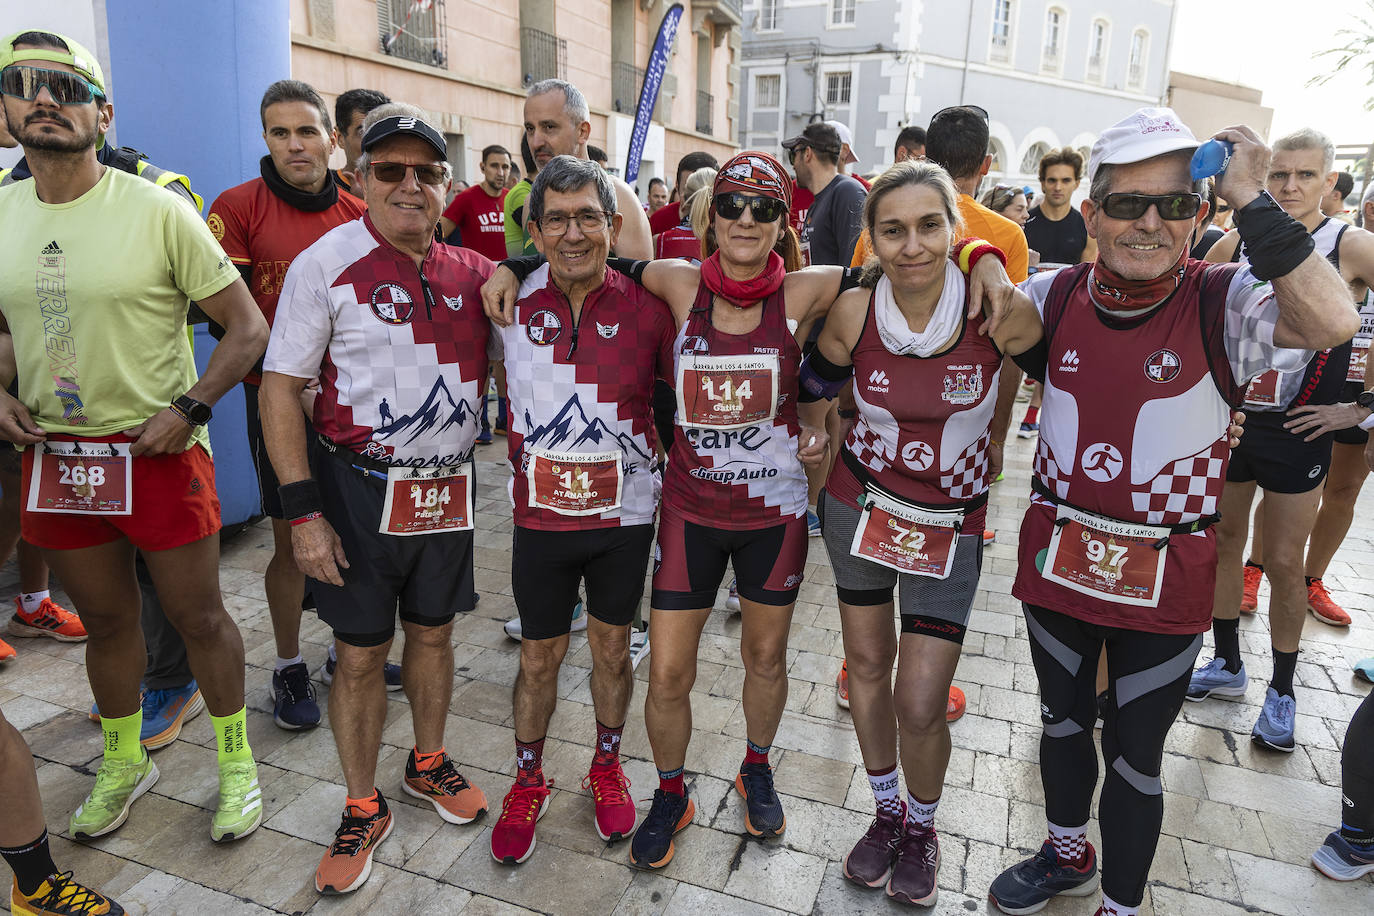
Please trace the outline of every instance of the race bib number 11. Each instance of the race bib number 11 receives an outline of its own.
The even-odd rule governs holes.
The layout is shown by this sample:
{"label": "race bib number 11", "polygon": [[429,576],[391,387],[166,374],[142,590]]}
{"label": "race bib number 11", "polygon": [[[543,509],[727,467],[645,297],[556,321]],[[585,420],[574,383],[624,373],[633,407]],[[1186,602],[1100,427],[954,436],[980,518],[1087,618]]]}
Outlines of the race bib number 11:
{"label": "race bib number 11", "polygon": [[67,441],[56,441],[36,445],[28,497],[28,511],[91,515],[130,515],[132,511],[131,476],[131,457],[128,443],[110,443]]}
{"label": "race bib number 11", "polygon": [[452,531],[473,530],[472,478],[467,468],[416,468],[394,467],[387,472],[386,495],[379,528],[380,533],[399,536],[411,536]]}
{"label": "race bib number 11", "polygon": [[620,508],[623,475],[620,450],[596,453],[558,452],[530,448],[527,467],[528,503],[531,508],[543,508],[562,515],[575,516],[598,514]]}

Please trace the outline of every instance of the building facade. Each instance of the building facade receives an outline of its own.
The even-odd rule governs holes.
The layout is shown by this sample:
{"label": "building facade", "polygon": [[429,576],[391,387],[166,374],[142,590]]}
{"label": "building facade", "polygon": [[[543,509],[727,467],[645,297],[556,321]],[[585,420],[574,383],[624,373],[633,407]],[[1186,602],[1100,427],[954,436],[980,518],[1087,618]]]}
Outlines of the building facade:
{"label": "building facade", "polygon": [[[475,180],[481,148],[494,143],[507,147],[518,161],[523,96],[527,85],[550,76],[568,79],[584,92],[591,110],[591,143],[608,151],[611,169],[624,175],[633,118],[647,58],[669,3],[660,0],[301,0],[291,0],[292,76],[315,85],[329,101],[348,88],[373,88],[420,107],[443,125],[456,177]],[[639,185],[646,191],[648,177],[670,175],[681,155],[700,148],[722,158],[736,147],[736,92],[741,16],[740,0],[687,0],[640,166]]]}
{"label": "building facade", "polygon": [[1041,156],[1052,148],[1069,146],[1087,151],[1099,131],[1139,107],[1160,104],[1167,91],[1169,45],[1175,17],[1175,0],[835,0],[745,0],[742,52],[741,145],[771,151],[813,119],[834,119],[850,126],[861,173],[891,164],[895,139],[903,125],[926,126],[938,110],[960,104],[977,104],[990,112],[992,178],[1034,185]]}

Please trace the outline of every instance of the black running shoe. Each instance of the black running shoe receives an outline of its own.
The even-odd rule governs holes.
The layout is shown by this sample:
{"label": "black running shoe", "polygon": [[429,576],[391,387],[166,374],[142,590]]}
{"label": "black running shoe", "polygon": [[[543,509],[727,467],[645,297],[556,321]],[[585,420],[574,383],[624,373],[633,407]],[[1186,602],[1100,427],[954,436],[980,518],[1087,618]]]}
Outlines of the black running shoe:
{"label": "black running shoe", "polygon": [[1058,895],[1073,896],[1085,896],[1094,892],[1100,884],[1095,850],[1091,843],[1086,844],[1087,860],[1082,868],[1060,864],[1057,858],[1052,840],[1047,839],[1037,854],[1002,872],[990,886],[989,897],[1001,912],[1015,916],[1034,913],[1043,909],[1051,898]]}
{"label": "black running shoe", "polygon": [[778,796],[775,789],[771,767],[763,763],[743,764],[735,782],[736,788],[745,799],[747,808],[746,827],[749,833],[756,837],[773,837],[781,835],[785,828],[785,816]]}
{"label": "black running shoe", "polygon": [[679,795],[658,788],[654,794],[651,808],[632,837],[630,852],[632,864],[641,868],[652,869],[661,868],[669,864],[674,854],[673,836],[692,822],[695,812],[695,806],[690,796]]}

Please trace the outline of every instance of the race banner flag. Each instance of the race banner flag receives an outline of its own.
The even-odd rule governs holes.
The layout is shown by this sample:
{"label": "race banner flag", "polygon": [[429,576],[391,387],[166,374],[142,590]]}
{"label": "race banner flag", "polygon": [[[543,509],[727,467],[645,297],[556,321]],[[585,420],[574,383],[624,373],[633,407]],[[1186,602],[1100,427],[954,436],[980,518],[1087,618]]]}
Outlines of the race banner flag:
{"label": "race banner flag", "polygon": [[638,177],[641,158],[666,67],[668,54],[674,40],[683,11],[683,5],[676,3],[667,10],[661,24],[649,58],[638,103],[627,159],[624,180],[632,185]]}

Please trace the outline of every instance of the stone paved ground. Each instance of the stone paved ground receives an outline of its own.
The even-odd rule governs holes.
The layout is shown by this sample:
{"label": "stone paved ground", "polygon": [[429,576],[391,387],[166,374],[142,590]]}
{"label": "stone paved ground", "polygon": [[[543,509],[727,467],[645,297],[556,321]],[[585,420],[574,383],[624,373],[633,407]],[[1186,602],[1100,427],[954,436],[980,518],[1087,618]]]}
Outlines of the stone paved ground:
{"label": "stone paved ground", "polygon": [[[397,814],[369,883],[349,898],[319,898],[312,873],[338,821],[343,792],[329,728],[294,735],[273,726],[267,688],[274,653],[261,576],[269,557],[270,533],[261,524],[225,543],[221,575],[227,606],[242,628],[247,651],[250,736],[259,759],[266,810],[264,827],[244,842],[216,848],[207,835],[216,779],[208,716],[192,721],[175,744],[155,754],[162,778],[117,833],[86,845],[65,837],[67,818],[88,790],[101,749],[100,730],[85,717],[90,701],[81,647],[17,639],[21,657],[0,671],[0,704],[33,747],[58,863],[121,899],[131,913],[182,914],[344,913],[485,914],[537,912],[576,914],[828,914],[898,910],[879,892],[863,892],[843,882],[839,861],[870,821],[872,801],[847,713],[835,707],[833,681],[842,651],[831,576],[822,544],[814,539],[788,652],[791,689],[772,757],[789,819],[784,839],[764,844],[744,838],[742,805],[730,786],[744,749],[738,619],[714,613],[702,640],[689,761],[698,807],[695,823],[679,836],[677,858],[660,874],[639,873],[627,866],[627,842],[608,847],[593,833],[590,796],[579,788],[594,738],[586,640],[574,637],[546,750],[546,772],[558,782],[532,859],[518,869],[498,866],[489,855],[490,817],[465,827],[448,826],[397,788],[412,734],[405,698],[391,694],[378,780]],[[1325,580],[1356,621],[1347,632],[1308,619],[1298,669],[1298,750],[1290,756],[1259,751],[1247,740],[1266,686],[1256,678],[1243,700],[1188,704],[1169,737],[1163,777],[1166,788],[1164,830],[1143,912],[1158,915],[1357,914],[1374,912],[1371,880],[1338,885],[1312,870],[1307,859],[1339,816],[1340,746],[1348,721],[1368,687],[1351,680],[1351,663],[1374,652],[1374,497],[1367,492],[1356,525]],[[942,843],[939,914],[984,911],[991,878],[1040,844],[1045,827],[1036,759],[1039,734],[1036,683],[1019,606],[1009,593],[1015,564],[1015,534],[1028,490],[1031,442],[1012,440],[1006,480],[995,488],[989,516],[1000,537],[989,550],[957,679],[968,695],[968,714],[952,728],[954,748],[938,822]],[[477,556],[480,607],[454,626],[457,674],[446,746],[497,806],[514,771],[510,695],[519,653],[499,627],[513,611],[509,578],[509,519],[499,441],[478,453],[483,465]],[[642,811],[656,784],[642,719],[640,683],[624,738],[626,768]],[[1259,616],[1242,620],[1243,650],[1251,672],[1269,674],[1264,591]],[[308,616],[304,652],[314,668],[326,654],[327,630]],[[1052,902],[1050,916],[1091,914],[1096,898]],[[13,565],[0,577],[0,595],[16,591]]]}

